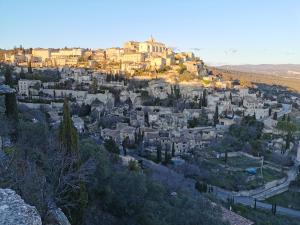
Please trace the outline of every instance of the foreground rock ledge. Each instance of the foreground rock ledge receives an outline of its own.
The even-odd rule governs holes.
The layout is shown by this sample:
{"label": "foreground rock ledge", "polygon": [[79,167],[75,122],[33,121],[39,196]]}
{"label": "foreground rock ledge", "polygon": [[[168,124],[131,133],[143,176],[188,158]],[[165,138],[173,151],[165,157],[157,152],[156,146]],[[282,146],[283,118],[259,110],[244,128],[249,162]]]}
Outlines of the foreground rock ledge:
{"label": "foreground rock ledge", "polygon": [[36,208],[25,203],[23,199],[12,190],[10,189],[0,189],[0,225],[42,225],[42,222],[40,217]]}

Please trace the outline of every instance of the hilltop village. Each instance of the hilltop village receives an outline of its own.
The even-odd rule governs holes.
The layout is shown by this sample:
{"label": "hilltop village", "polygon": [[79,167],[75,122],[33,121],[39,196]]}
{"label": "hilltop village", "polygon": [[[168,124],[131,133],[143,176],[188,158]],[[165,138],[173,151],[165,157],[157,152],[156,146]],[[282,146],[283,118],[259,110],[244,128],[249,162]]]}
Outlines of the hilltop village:
{"label": "hilltop village", "polygon": [[[298,141],[300,113],[300,99],[298,95],[277,87],[245,85],[240,80],[224,80],[221,74],[213,71],[191,52],[176,52],[152,38],[143,42],[129,41],[121,48],[98,49],[94,50],[78,48],[48,49],[35,48],[31,49],[16,48],[12,50],[6,50],[3,54],[2,62],[11,65],[13,76],[16,82],[12,88],[16,89],[18,107],[28,110],[41,111],[47,115],[47,123],[51,129],[57,129],[62,122],[65,99],[69,100],[71,118],[79,136],[93,139],[96,143],[105,145],[108,150],[120,155],[125,164],[130,164],[133,160],[140,168],[162,166],[196,182],[196,188],[201,192],[214,192],[218,198],[225,200],[229,197],[247,196],[248,201],[240,200],[242,204],[256,204],[256,200],[264,200],[284,192],[290,192],[290,187],[299,185],[297,181],[298,167],[300,160],[300,150]],[[14,141],[9,135],[0,134],[0,148],[6,151],[14,147]],[[39,116],[30,117],[31,123],[39,123]],[[184,185],[174,178],[171,182],[177,182],[173,186]],[[243,224],[253,224],[249,221]]]}

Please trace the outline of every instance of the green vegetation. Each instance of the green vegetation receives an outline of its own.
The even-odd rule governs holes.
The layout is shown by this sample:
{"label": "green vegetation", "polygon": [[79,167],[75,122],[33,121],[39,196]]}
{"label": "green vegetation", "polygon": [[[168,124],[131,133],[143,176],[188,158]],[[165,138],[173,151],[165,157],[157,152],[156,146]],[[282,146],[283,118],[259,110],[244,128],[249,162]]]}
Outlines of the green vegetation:
{"label": "green vegetation", "polygon": [[242,119],[241,124],[235,124],[230,126],[229,131],[225,135],[223,139],[212,146],[211,145],[211,149],[218,152],[223,152],[244,151],[254,155],[262,155],[264,152],[264,148],[262,136],[263,124],[262,122],[258,121],[252,116],[247,116]]}
{"label": "green vegetation", "polygon": [[297,209],[295,210],[300,210],[300,192],[287,191],[283,193],[270,198],[265,201],[272,204],[276,204],[275,203],[280,206],[288,208]]}
{"label": "green vegetation", "polygon": [[[130,161],[128,166],[123,165],[115,151],[115,144],[106,144],[100,145],[89,139],[78,140],[70,116],[69,107],[66,99],[65,103],[63,120],[59,129],[49,128],[46,121],[46,117],[40,110],[26,110],[20,113],[20,120],[18,126],[11,125],[2,112],[4,120],[0,119],[1,127],[0,134],[4,136],[10,135],[14,129],[17,133],[17,139],[13,141],[13,154],[7,154],[7,160],[3,160],[0,165],[0,187],[5,188],[9,187],[17,191],[27,203],[36,207],[44,222],[46,224],[49,210],[53,203],[62,209],[72,224],[79,225],[97,224],[152,225],[192,225],[196,224],[209,225],[222,225],[220,211],[214,207],[205,199],[200,196],[193,196],[177,191],[177,195],[171,195],[174,190],[170,187],[163,186],[155,182],[143,172],[135,161]],[[37,118],[38,122],[32,122],[31,118]]]}
{"label": "green vegetation", "polygon": [[108,151],[115,154],[120,154],[120,150],[118,146],[114,140],[110,137],[110,138],[105,140],[104,145],[107,150]]}
{"label": "green vegetation", "polygon": [[[254,159],[244,156],[235,156],[237,157],[232,157],[228,158],[226,165],[229,167],[234,167],[242,169],[246,169],[252,167],[260,167],[262,161]],[[218,158],[220,159],[211,159],[212,162],[216,162],[216,163],[225,165],[224,159],[222,158]]]}
{"label": "green vegetation", "polygon": [[[283,178],[285,174],[265,167],[261,177],[260,165],[260,161],[256,160],[246,157],[228,157],[226,163],[224,158],[217,159],[197,160],[196,164],[199,170],[198,171],[194,169],[188,170],[184,170],[185,176],[190,177],[203,182],[224,188],[225,189],[235,191],[248,190],[258,188],[266,183],[274,180]],[[245,169],[251,167],[257,167],[257,174],[252,175],[245,171]]]}
{"label": "green vegetation", "polygon": [[69,103],[66,97],[64,101],[63,112],[63,118],[59,128],[59,134],[61,146],[68,154],[73,153],[77,154],[78,156],[78,142],[77,131],[72,121],[69,107]]}
{"label": "green vegetation", "polygon": [[180,74],[182,74],[186,71],[187,71],[186,65],[185,67],[182,63],[180,64],[179,65],[179,69],[176,71]]}
{"label": "green vegetation", "polygon": [[[5,94],[5,104],[6,110],[5,112],[7,117],[12,120],[17,121],[18,121],[18,112],[17,105],[16,94],[15,93]],[[5,84],[13,88],[13,80],[12,76],[11,69],[8,65],[7,67],[6,65],[4,74],[5,78]]]}
{"label": "green vegetation", "polygon": [[278,121],[277,126],[277,128],[283,132],[285,137],[286,142],[285,149],[289,149],[290,147],[290,143],[292,140],[294,134],[297,130],[297,126],[294,123],[290,122],[289,115],[287,118],[283,117],[282,120]]}
{"label": "green vegetation", "polygon": [[297,218],[292,218],[276,214],[277,215],[273,215],[271,211],[267,211],[255,209],[237,204],[238,205],[233,205],[233,211],[250,220],[256,223],[254,224],[257,225],[298,225],[299,223],[299,219]]}
{"label": "green vegetation", "polygon": [[188,120],[188,127],[191,128],[197,127],[200,126],[205,126],[209,125],[209,123],[207,114],[204,109],[202,109],[200,114],[199,117],[194,117],[190,120]]}

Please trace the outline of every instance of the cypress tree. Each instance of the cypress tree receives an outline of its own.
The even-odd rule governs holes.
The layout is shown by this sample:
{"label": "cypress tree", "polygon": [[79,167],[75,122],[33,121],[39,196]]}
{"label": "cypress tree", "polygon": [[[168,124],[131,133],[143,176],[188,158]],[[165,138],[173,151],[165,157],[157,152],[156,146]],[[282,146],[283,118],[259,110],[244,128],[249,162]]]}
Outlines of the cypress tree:
{"label": "cypress tree", "polygon": [[59,136],[60,140],[61,148],[65,150],[67,154],[71,154],[73,153],[78,154],[78,142],[77,131],[75,127],[71,118],[69,104],[69,103],[66,97],[64,100],[63,113],[63,118],[60,125],[59,132]]}
{"label": "cypress tree", "polygon": [[161,146],[160,143],[157,147],[157,162],[161,162]]}
{"label": "cypress tree", "polygon": [[277,112],[274,112],[273,116],[273,120],[277,120]]}
{"label": "cypress tree", "polygon": [[5,84],[11,87],[13,87],[13,80],[12,76],[11,69],[8,65],[7,67],[6,65],[4,73],[5,79]]}
{"label": "cypress tree", "polygon": [[203,90],[202,99],[202,105],[203,107],[207,107],[207,94],[206,89]]}
{"label": "cypress tree", "polygon": [[173,141],[172,146],[172,157],[176,156],[175,155],[175,145]]}
{"label": "cypress tree", "polygon": [[[5,105],[6,109],[5,113],[8,118],[17,121],[18,119],[18,114],[17,105],[16,94],[14,93],[10,93],[5,95]],[[11,69],[8,65],[5,69],[5,84],[13,88],[13,80],[11,72]]]}
{"label": "cypress tree", "polygon": [[28,73],[32,74],[33,73],[31,63],[31,59],[28,63]]}
{"label": "cypress tree", "polygon": [[20,76],[19,74],[20,78],[21,79],[25,79],[25,75],[23,67],[21,67]]}
{"label": "cypress tree", "polygon": [[169,157],[168,152],[166,147],[165,149],[164,162],[166,164],[168,164],[169,160]]}
{"label": "cypress tree", "polygon": [[219,114],[218,109],[218,105],[216,105],[215,111],[213,119],[214,121],[214,125],[218,124],[219,120]]}

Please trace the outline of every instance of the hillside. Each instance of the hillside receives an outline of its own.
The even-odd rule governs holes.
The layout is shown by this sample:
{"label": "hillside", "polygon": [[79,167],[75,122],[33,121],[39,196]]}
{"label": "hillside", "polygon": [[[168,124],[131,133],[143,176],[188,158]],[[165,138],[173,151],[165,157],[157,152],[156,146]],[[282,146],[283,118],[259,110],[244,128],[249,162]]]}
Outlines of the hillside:
{"label": "hillside", "polygon": [[262,64],[256,65],[246,64],[244,65],[226,65],[218,67],[219,68],[227,70],[231,70],[245,72],[275,75],[290,75],[293,77],[298,77],[300,80],[300,64]]}
{"label": "hillside", "polygon": [[234,79],[238,79],[245,82],[260,83],[271,85],[279,85],[287,88],[292,91],[300,92],[300,65],[292,65],[286,64],[288,65],[250,65],[224,66],[211,68],[214,74],[222,74],[222,77],[226,80]]}

